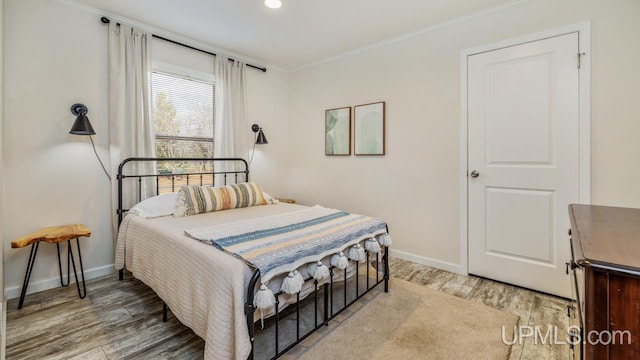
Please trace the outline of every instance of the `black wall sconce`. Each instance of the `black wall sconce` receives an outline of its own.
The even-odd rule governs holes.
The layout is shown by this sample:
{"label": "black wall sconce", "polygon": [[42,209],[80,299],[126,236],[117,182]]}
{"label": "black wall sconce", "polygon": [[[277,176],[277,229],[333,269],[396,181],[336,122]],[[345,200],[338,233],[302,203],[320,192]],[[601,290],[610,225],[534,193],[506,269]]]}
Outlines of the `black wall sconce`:
{"label": "black wall sconce", "polygon": [[111,177],[107,171],[96,150],[95,145],[91,136],[96,134],[86,114],[88,113],[88,108],[84,104],[76,103],[71,106],[71,113],[77,117],[69,133],[75,135],[88,135],[91,141],[92,146],[95,154],[102,167],[105,174],[111,181]]}
{"label": "black wall sconce", "polygon": [[254,133],[257,133],[255,144],[268,144],[268,142],[261,127],[260,128],[257,124],[253,124],[251,128]]}
{"label": "black wall sconce", "polygon": [[71,111],[73,115],[77,116],[75,121],[69,133],[76,135],[94,135],[96,134],[87,116],[88,111],[87,107],[83,104],[78,103],[71,106]]}
{"label": "black wall sconce", "polygon": [[253,162],[252,161],[255,150],[255,146],[257,145],[268,144],[268,142],[264,133],[259,125],[255,124],[251,125],[251,129],[256,135],[255,139],[249,160],[249,163]]}

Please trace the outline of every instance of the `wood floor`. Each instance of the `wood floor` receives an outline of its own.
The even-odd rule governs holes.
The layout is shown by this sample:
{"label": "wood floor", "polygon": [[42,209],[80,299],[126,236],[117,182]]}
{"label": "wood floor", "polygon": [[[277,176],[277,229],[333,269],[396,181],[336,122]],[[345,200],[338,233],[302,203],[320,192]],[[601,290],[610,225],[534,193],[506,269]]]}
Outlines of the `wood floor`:
{"label": "wood floor", "polygon": [[[168,323],[161,322],[161,303],[158,297],[146,286],[129,275],[121,282],[115,275],[87,281],[87,298],[80,300],[74,287],[59,288],[27,295],[23,309],[17,311],[17,299],[8,301],[7,322],[7,359],[163,359],[202,359],[204,342],[188,328],[180,323],[170,313]],[[563,340],[568,323],[566,315],[567,300],[473,276],[463,276],[398,259],[391,258],[390,269],[392,277],[399,278],[519,316],[521,325],[540,326],[544,332],[548,326],[558,326],[558,339]],[[545,359],[570,359],[568,345],[551,345],[535,344],[531,337],[513,347],[510,360]]]}
{"label": "wood floor", "polygon": [[[464,276],[402,260],[392,258],[390,262],[390,272],[392,277],[396,277],[474,302],[517,315],[520,319],[518,326],[539,326],[544,336],[549,326],[557,326],[557,339],[559,343],[565,341],[568,327],[567,306],[569,301],[553,296],[475,276]],[[532,338],[527,338],[521,343],[513,345],[510,360],[570,359],[570,350],[567,344],[552,345],[542,344],[539,340],[536,345]],[[567,275],[567,286],[571,285]]]}

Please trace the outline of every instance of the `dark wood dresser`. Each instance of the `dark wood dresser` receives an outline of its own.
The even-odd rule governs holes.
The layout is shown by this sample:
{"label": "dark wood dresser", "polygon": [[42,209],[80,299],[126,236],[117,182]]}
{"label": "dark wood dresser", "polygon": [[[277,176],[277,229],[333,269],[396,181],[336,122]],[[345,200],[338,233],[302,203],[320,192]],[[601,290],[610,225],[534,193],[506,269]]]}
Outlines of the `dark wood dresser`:
{"label": "dark wood dresser", "polygon": [[573,346],[575,359],[640,359],[640,209],[571,204],[569,208],[571,227],[570,231],[572,258],[568,265],[572,272],[572,285],[577,301],[573,311],[569,311],[574,327],[574,339],[582,339],[582,344]]}

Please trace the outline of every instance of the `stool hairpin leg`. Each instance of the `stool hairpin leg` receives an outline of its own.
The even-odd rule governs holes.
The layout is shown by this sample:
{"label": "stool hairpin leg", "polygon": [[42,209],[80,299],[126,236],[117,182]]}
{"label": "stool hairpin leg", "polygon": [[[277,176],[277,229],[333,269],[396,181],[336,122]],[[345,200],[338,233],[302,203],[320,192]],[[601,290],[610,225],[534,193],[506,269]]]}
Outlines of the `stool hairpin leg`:
{"label": "stool hairpin leg", "polygon": [[39,246],[39,242],[35,242],[37,243],[32,244],[31,250],[27,268],[25,275],[24,281],[18,306],[18,309],[21,309],[23,305],[24,299],[33,267],[37,253],[38,248]]}
{"label": "stool hairpin leg", "polygon": [[[80,264],[82,281],[83,292],[81,292],[80,285],[77,275],[75,261],[73,256],[71,239],[69,242],[68,247],[68,263],[70,261],[73,267],[74,273],[74,277],[76,281],[76,284],[79,296],[81,299],[86,297],[86,287],[83,268],[81,253],[79,242],[79,238],[76,238],[76,242],[77,246],[79,263]],[[69,271],[68,272],[68,277],[70,278]],[[68,269],[69,270],[69,266]]]}
{"label": "stool hairpin leg", "polygon": [[[67,271],[67,283],[65,284],[63,280],[63,276],[61,264],[61,259],[60,254],[59,243],[56,243],[58,259],[59,268],[60,280],[61,286],[65,287],[69,285],[70,281],[70,265],[68,262]],[[68,246],[70,246],[69,243]]]}

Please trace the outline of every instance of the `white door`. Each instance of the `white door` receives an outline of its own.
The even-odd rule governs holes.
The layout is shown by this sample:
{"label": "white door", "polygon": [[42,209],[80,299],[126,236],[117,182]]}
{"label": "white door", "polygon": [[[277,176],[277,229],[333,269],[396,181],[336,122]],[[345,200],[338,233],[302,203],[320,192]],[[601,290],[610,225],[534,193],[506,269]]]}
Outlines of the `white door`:
{"label": "white door", "polygon": [[468,209],[469,273],[565,297],[570,297],[570,287],[564,264],[570,257],[567,230],[570,226],[567,205],[579,201],[579,121],[578,32],[468,56]]}

